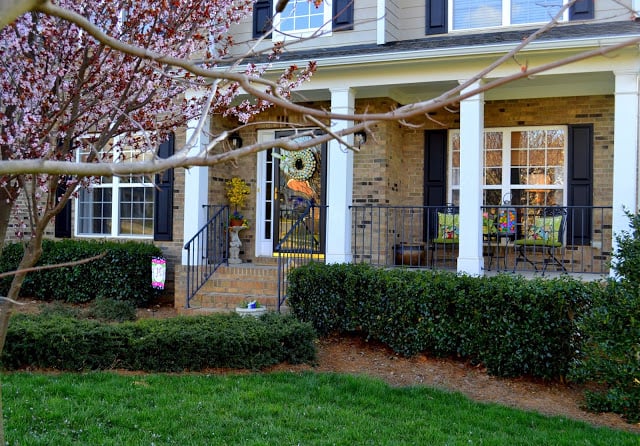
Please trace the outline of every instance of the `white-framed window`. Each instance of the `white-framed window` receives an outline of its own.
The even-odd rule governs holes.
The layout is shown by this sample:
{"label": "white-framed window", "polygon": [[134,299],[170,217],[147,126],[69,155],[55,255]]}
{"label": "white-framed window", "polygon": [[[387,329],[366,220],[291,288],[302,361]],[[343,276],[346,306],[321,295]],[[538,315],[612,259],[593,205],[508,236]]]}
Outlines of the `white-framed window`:
{"label": "white-framed window", "polygon": [[[75,219],[75,232],[77,236],[143,238],[152,238],[154,231],[154,187],[148,178],[142,176],[131,175],[120,177],[103,177],[88,188],[80,188],[76,202]],[[143,151],[131,148],[117,147],[110,149],[109,156],[114,162],[137,162],[154,157],[154,151]],[[79,150],[77,156],[81,158],[87,156],[88,152]]]}
{"label": "white-framed window", "polygon": [[318,2],[305,0],[290,0],[283,11],[275,16],[275,28],[281,33],[274,33],[274,39],[282,40],[283,36],[308,37],[321,30],[322,35],[326,35],[331,32],[332,20],[332,5],[330,0],[323,0]]}
{"label": "white-framed window", "polygon": [[[483,205],[500,205],[506,199],[517,205],[543,206],[566,205],[566,183],[567,134],[568,130],[566,126],[537,126],[535,127],[500,128],[487,128],[484,132],[483,197]],[[460,130],[453,130],[449,132],[448,189],[448,201],[457,205],[460,201]]]}
{"label": "white-framed window", "polygon": [[[473,0],[450,0],[449,5],[449,30],[460,30],[529,24],[544,23],[554,17],[568,0],[485,0],[481,1]],[[563,21],[568,20],[568,11],[564,11]]]}

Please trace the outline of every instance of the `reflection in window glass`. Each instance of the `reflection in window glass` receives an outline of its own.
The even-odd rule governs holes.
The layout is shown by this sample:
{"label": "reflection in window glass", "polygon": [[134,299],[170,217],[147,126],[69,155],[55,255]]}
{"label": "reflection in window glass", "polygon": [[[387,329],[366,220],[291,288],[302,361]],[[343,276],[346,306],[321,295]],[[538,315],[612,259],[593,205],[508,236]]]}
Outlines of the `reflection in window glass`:
{"label": "reflection in window glass", "polygon": [[452,0],[451,11],[452,17],[451,21],[453,30],[472,29],[534,23],[542,23],[547,22],[557,14],[565,1],[561,0],[485,0],[481,1],[473,0]]}
{"label": "reflection in window glass", "polygon": [[[485,130],[485,139],[483,174],[483,193],[485,205],[499,205],[507,196],[514,205],[562,205],[565,198],[565,181],[566,127],[533,127],[516,129],[510,128]],[[449,197],[457,197],[459,193],[460,173],[459,131],[455,130],[450,133]]]}
{"label": "reflection in window glass", "polygon": [[[154,225],[154,187],[149,178],[139,175],[130,175],[122,177],[103,178],[101,182],[92,186],[91,189],[81,189],[78,196],[76,217],[77,223],[77,235],[133,236],[152,237]],[[119,163],[134,162],[151,159],[154,155],[154,151],[147,151],[146,146],[142,145],[138,148],[124,148],[115,150],[103,158]],[[80,157],[86,156],[86,153],[79,153]]]}
{"label": "reflection in window glass", "polygon": [[320,2],[317,6],[312,2],[305,0],[290,0],[280,15],[279,30],[283,32],[292,32],[305,31],[319,29],[326,22],[325,13],[325,8],[330,9],[324,2]]}
{"label": "reflection in window glass", "polygon": [[562,0],[511,0],[511,24],[521,24],[546,22],[553,18],[558,12],[562,6]]}
{"label": "reflection in window glass", "polygon": [[502,23],[502,0],[487,0],[480,2],[476,0],[453,0],[453,29],[467,29],[500,26]]}

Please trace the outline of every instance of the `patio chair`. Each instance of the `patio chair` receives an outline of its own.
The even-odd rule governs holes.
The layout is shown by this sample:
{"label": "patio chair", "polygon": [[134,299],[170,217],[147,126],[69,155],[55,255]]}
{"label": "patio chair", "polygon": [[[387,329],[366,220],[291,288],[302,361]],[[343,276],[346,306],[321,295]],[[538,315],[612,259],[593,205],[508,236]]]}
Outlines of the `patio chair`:
{"label": "patio chair", "polygon": [[515,261],[513,272],[515,273],[519,262],[527,262],[533,266],[535,271],[538,272],[538,265],[542,265],[542,275],[544,276],[549,264],[555,264],[557,271],[568,272],[560,258],[564,245],[564,239],[566,227],[567,213],[566,209],[557,207],[544,208],[542,215],[535,216],[532,224],[525,226],[525,231],[524,238],[518,239],[514,241],[514,245],[517,255]]}
{"label": "patio chair", "polygon": [[[458,247],[459,243],[459,207],[450,204],[438,210],[437,215],[438,220],[437,225],[437,233],[435,238],[431,239],[430,247],[431,253],[431,268],[433,268],[438,250],[443,253],[446,260],[454,260],[453,255],[454,249]],[[447,254],[452,258],[447,259]]]}

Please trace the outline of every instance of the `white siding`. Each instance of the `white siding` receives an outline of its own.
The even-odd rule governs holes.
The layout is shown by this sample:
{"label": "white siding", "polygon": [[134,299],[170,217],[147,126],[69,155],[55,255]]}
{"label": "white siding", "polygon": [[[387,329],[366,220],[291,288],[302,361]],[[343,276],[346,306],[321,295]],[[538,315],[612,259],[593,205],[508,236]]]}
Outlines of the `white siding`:
{"label": "white siding", "polygon": [[400,15],[401,11],[401,7],[398,0],[387,0],[386,3],[385,21],[386,23],[385,32],[386,30],[385,39],[386,42],[391,42],[401,40],[402,36],[402,19]]}
{"label": "white siding", "polygon": [[631,8],[632,0],[594,0],[595,10],[595,19],[601,21],[618,21],[628,19],[630,19],[631,15],[630,8]]}

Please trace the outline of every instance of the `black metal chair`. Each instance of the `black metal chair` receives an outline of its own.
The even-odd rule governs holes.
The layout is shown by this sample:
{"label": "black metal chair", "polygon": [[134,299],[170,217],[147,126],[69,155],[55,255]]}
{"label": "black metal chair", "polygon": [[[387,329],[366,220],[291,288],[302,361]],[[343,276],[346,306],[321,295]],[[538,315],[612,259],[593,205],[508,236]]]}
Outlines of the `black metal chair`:
{"label": "black metal chair", "polygon": [[433,268],[435,263],[435,258],[439,251],[444,254],[445,260],[454,260],[453,255],[454,250],[459,246],[459,207],[449,204],[437,210],[437,230],[436,237],[430,240],[431,260],[431,268]]}
{"label": "black metal chair", "polygon": [[535,271],[538,272],[538,265],[542,265],[542,275],[544,275],[549,265],[553,263],[558,271],[567,272],[567,271],[561,259],[561,253],[565,246],[564,240],[567,222],[567,212],[565,208],[559,207],[549,207],[543,209],[541,215],[534,216],[532,224],[525,223],[523,233],[523,237],[514,241],[514,246],[516,250],[516,257],[513,270],[515,274],[519,262],[526,262],[532,265]]}

